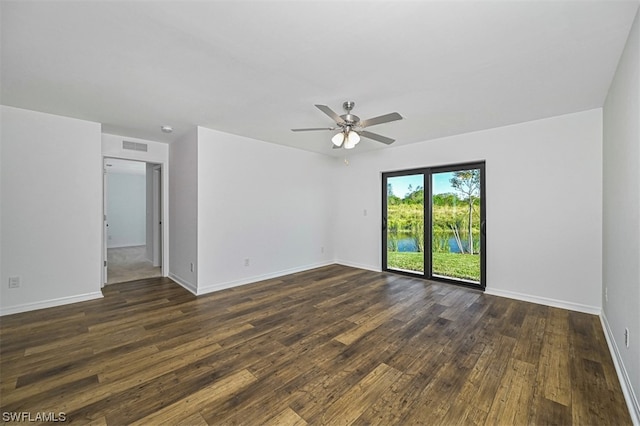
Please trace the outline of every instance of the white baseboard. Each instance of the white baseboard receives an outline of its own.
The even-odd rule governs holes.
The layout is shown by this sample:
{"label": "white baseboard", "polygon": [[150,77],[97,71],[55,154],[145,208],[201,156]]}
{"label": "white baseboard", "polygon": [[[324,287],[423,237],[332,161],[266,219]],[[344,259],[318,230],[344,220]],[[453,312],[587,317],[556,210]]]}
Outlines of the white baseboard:
{"label": "white baseboard", "polygon": [[0,310],[0,316],[8,315],[59,306],[92,300],[102,298],[103,294],[100,292],[93,292],[84,294],[59,298],[36,302],[34,302],[18,305],[2,308]]}
{"label": "white baseboard", "polygon": [[586,305],[560,300],[526,294],[522,293],[496,289],[486,288],[485,293],[487,294],[519,300],[543,305],[596,315],[600,315],[602,311],[600,307]]}
{"label": "white baseboard", "polygon": [[325,262],[307,265],[300,267],[293,268],[255,276],[253,276],[237,280],[207,285],[199,286],[196,294],[201,295],[221,290],[253,283],[270,279],[272,279],[287,275],[306,271],[317,268],[334,264],[336,262],[330,261],[329,262]]}
{"label": "white baseboard", "polygon": [[[486,288],[485,291],[486,294],[514,299],[528,302],[575,311],[596,315],[600,315],[603,310],[599,307],[586,305],[565,301],[515,292],[504,290]],[[377,266],[362,264],[341,260],[335,260],[336,264],[377,272],[382,272],[381,268]]]}
{"label": "white baseboard", "polygon": [[367,270],[375,272],[381,272],[381,268],[378,266],[374,266],[347,261],[340,260],[336,260],[334,263],[345,266],[361,269]]}
{"label": "white baseboard", "polygon": [[[485,293],[487,294],[519,300],[554,307],[591,314],[596,315],[600,315],[602,311],[600,307],[586,305],[565,301],[526,294],[522,293],[496,289],[486,288]],[[375,266],[340,260],[336,260],[335,263],[346,266],[377,272],[382,272],[381,268],[377,265]]]}
{"label": "white baseboard", "polygon": [[198,295],[197,290],[197,286],[194,284],[172,273],[169,273],[168,277],[184,288],[190,292],[195,295]]}
{"label": "white baseboard", "polygon": [[604,311],[600,316],[601,323],[604,331],[605,336],[622,389],[632,420],[633,424],[637,426],[640,425],[640,404],[634,391],[614,337],[614,335],[605,316]]}

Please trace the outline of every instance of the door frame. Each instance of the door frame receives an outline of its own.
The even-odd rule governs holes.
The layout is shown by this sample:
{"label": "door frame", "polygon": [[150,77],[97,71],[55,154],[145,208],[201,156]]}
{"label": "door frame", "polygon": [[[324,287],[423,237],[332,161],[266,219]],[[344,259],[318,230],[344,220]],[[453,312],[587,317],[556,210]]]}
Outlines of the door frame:
{"label": "door frame", "polygon": [[161,208],[160,210],[161,222],[159,243],[161,259],[161,275],[167,278],[169,271],[169,201],[168,192],[169,186],[168,182],[167,161],[163,161],[159,159],[146,159],[135,156],[119,155],[112,155],[103,153],[101,166],[103,170],[103,207],[102,211],[103,215],[103,242],[101,251],[102,271],[101,288],[105,286],[108,277],[107,270],[107,242],[108,238],[106,228],[108,221],[106,214],[108,200],[107,195],[106,172],[105,160],[110,159],[117,159],[142,162],[159,167],[160,175],[160,198]]}
{"label": "door frame", "polygon": [[163,220],[162,209],[162,166],[158,164],[152,166],[152,203],[153,209],[152,220],[153,224],[152,229],[153,252],[152,261],[154,267],[162,266],[162,252],[163,248],[162,243],[162,224]]}
{"label": "door frame", "polygon": [[[381,264],[382,271],[394,273],[431,280],[444,282],[485,290],[486,286],[486,168],[485,159],[479,161],[433,166],[386,172],[382,172],[382,208],[381,245],[382,249]],[[433,227],[432,216],[432,174],[437,173],[464,169],[480,169],[480,191],[481,195],[480,212],[480,260],[481,264],[480,271],[480,282],[476,283],[468,280],[458,279],[450,277],[437,276],[432,275],[432,235],[431,231]],[[423,211],[425,239],[424,243],[423,260],[424,270],[422,274],[388,268],[387,263],[388,259],[387,250],[387,193],[388,177],[423,174],[424,196]]]}
{"label": "door frame", "polygon": [[107,283],[108,277],[107,255],[108,233],[107,208],[108,202],[107,198],[108,190],[108,183],[106,165],[106,158],[102,157],[102,175],[103,183],[102,188],[103,194],[102,199],[103,203],[102,208],[102,259],[101,257],[102,265],[102,272],[101,289]]}

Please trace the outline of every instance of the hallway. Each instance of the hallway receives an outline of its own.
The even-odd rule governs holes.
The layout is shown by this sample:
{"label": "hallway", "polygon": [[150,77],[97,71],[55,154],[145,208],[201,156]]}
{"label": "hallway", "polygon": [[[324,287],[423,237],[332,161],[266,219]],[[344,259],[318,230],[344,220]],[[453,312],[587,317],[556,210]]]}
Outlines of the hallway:
{"label": "hallway", "polygon": [[145,257],[145,246],[136,246],[132,247],[112,248],[107,249],[107,257],[108,275],[107,284],[111,284],[147,278],[160,277],[162,274],[160,266],[156,267]]}

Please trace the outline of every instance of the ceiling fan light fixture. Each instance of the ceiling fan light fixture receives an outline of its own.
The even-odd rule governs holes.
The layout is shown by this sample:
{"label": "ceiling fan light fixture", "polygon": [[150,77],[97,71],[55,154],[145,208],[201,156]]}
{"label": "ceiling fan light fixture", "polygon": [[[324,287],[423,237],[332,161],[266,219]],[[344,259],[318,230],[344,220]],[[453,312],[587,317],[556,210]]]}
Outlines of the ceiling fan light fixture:
{"label": "ceiling fan light fixture", "polygon": [[335,135],[331,139],[333,144],[338,147],[342,146],[342,145],[346,138],[343,132],[340,132]]}
{"label": "ceiling fan light fixture", "polygon": [[360,137],[358,133],[354,131],[349,131],[346,136],[345,139],[344,148],[347,149],[351,149],[355,147],[359,142],[360,141]]}
{"label": "ceiling fan light fixture", "polygon": [[347,134],[347,138],[351,144],[352,142],[354,146],[358,144],[360,141],[360,136],[357,132],[352,130]]}

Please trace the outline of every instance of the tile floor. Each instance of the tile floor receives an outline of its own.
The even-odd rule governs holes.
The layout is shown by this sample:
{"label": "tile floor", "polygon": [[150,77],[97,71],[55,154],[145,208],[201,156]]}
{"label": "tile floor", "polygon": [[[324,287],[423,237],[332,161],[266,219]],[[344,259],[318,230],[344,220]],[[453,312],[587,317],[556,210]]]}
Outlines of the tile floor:
{"label": "tile floor", "polygon": [[146,259],[145,252],[145,246],[136,246],[132,247],[111,248],[107,250],[108,272],[107,284],[111,284],[135,280],[161,276],[161,266],[154,267],[152,263]]}

